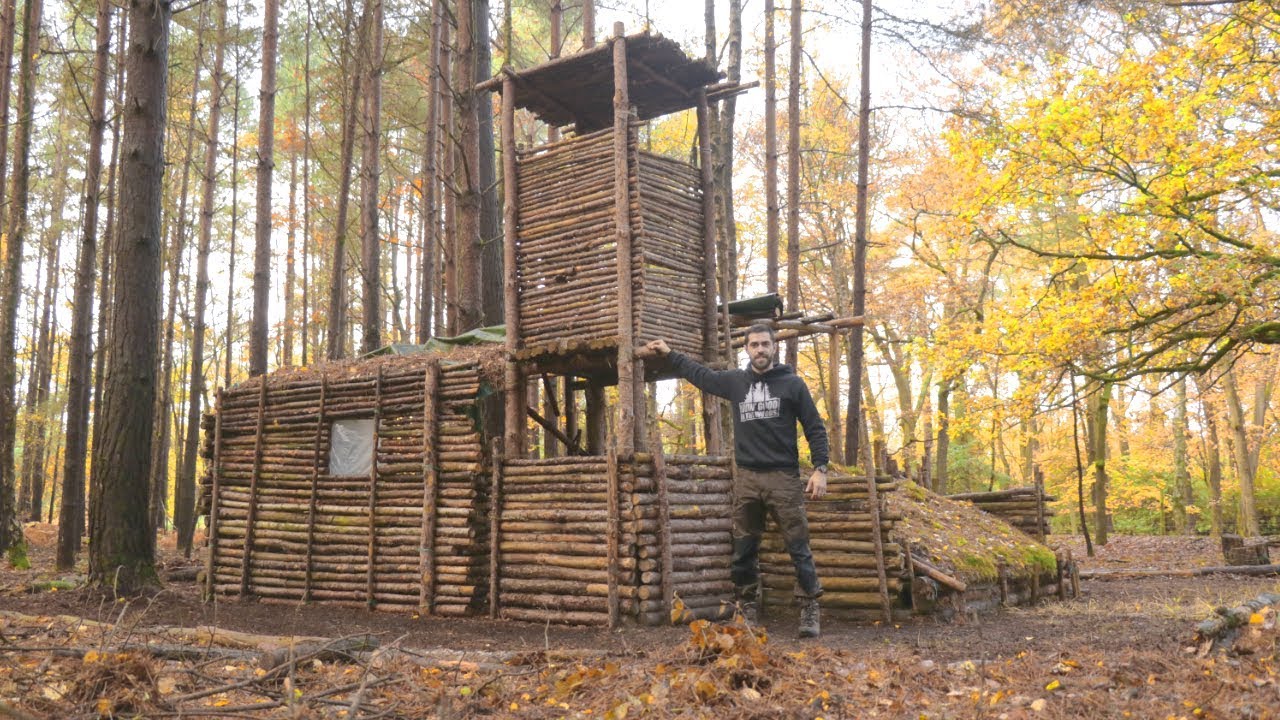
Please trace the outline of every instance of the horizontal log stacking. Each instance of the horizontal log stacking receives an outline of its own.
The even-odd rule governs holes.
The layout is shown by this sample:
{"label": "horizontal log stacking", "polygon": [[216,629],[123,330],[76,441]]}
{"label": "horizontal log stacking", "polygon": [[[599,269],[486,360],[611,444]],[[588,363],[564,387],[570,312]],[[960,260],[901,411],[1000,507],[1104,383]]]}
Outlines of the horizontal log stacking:
{"label": "horizontal log stacking", "polygon": [[[209,590],[226,595],[246,594],[274,600],[354,602],[379,609],[418,611],[423,607],[423,585],[431,585],[431,610],[442,615],[473,614],[487,604],[488,472],[473,409],[481,383],[479,362],[406,357],[384,359],[255,379],[223,392],[212,450]],[[374,420],[373,469],[360,476],[336,476],[328,472],[333,421],[362,418]],[[424,544],[428,439],[435,459],[434,523],[431,548]],[[432,405],[425,402],[429,375],[438,364]],[[433,585],[423,573],[428,558]]]}
{"label": "horizontal log stacking", "polygon": [[[520,336],[516,350],[521,357],[545,353],[563,354],[576,349],[616,346],[618,303],[613,152],[613,128],[548,144],[519,154],[517,166],[518,193],[516,254]],[[631,125],[629,142],[630,220],[632,231],[633,316],[639,340],[664,337],[676,348],[701,359],[701,314],[703,306],[701,184],[697,170],[685,163],[638,151],[636,125]]]}
{"label": "horizontal log stacking", "polygon": [[[663,595],[664,572],[675,594],[697,617],[717,613],[730,595],[728,564],[731,545],[729,531],[731,469],[726,458],[676,456],[665,462],[670,517],[662,518],[652,457],[646,455],[617,462],[616,503],[609,503],[609,458],[601,456],[543,459],[510,459],[503,462],[501,503],[497,503],[499,617],[532,621],[604,625],[610,621],[611,585],[621,619],[643,623],[666,622],[670,612]],[[663,568],[662,528],[670,532],[671,567]],[[611,506],[616,508],[616,517],[610,518]]]}
{"label": "horizontal log stacking", "polygon": [[1035,487],[1021,487],[997,491],[965,493],[946,496],[951,499],[967,501],[983,511],[996,516],[1033,538],[1039,538],[1050,533],[1049,522],[1055,512],[1048,503],[1055,501],[1055,497],[1044,494]]}
{"label": "horizontal log stacking", "polygon": [[633,242],[642,265],[642,281],[635,291],[634,300],[639,318],[636,344],[659,338],[666,339],[672,347],[701,360],[705,292],[704,281],[703,217],[701,177],[698,169],[684,162],[641,151],[637,154],[640,204],[638,217],[632,221],[636,236]]}
{"label": "horizontal log stacking", "polygon": [[[883,547],[888,592],[892,598],[900,591],[904,569],[902,549],[889,538],[894,526],[901,517],[886,509],[886,495],[898,488],[898,483],[887,477],[879,477],[876,482],[880,523],[874,529],[868,497],[868,481],[864,477],[833,475],[828,482],[828,494],[821,500],[809,500],[806,505],[813,554],[824,592],[820,602],[823,607],[843,612],[852,611],[864,612],[881,609],[873,533],[879,533]],[[765,603],[770,606],[791,606],[796,582],[794,566],[774,523],[769,520],[761,549],[760,560]]]}

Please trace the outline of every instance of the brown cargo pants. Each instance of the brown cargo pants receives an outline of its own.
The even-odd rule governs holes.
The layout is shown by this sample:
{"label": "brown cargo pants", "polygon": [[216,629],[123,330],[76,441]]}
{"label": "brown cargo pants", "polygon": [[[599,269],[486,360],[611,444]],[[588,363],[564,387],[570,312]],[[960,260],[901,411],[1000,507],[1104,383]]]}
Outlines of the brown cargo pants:
{"label": "brown cargo pants", "polygon": [[766,514],[774,520],[782,535],[785,547],[795,565],[796,579],[795,595],[799,598],[816,598],[823,594],[810,547],[809,529],[805,510],[804,483],[797,471],[785,470],[761,471],[738,467],[733,492],[733,550],[731,564],[731,576],[738,599],[753,600],[758,597],[760,581],[759,550],[765,527]]}

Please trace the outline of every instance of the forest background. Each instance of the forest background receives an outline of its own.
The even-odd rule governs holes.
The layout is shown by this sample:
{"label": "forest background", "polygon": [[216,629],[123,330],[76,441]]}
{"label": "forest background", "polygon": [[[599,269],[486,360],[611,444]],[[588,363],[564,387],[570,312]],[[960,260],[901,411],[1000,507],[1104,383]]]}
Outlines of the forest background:
{"label": "forest background", "polygon": [[[63,517],[62,530],[77,541],[83,532],[87,489],[127,502],[140,488],[98,476],[122,460],[102,404],[112,341],[152,350],[155,398],[145,398],[150,457],[140,462],[155,527],[176,526],[187,548],[191,544],[199,421],[217,389],[279,367],[312,363],[501,322],[498,200],[490,97],[467,90],[508,63],[517,70],[607,39],[614,20],[668,34],[736,79],[759,79],[763,88],[719,107],[713,144],[715,173],[728,190],[718,200],[723,295],[739,297],[777,289],[796,308],[852,315],[858,181],[860,4],[824,2],[594,5],[554,0],[509,3],[197,0],[187,4],[134,0],[125,11],[109,2],[4,0],[0,25],[0,226],[4,233],[0,309],[0,547],[19,548],[16,520]],[[991,0],[942,5],[898,3],[872,9],[865,353],[868,368],[859,390],[870,435],[907,471],[943,493],[1031,484],[1037,467],[1059,502],[1058,529],[1158,533],[1280,533],[1274,386],[1280,363],[1280,163],[1280,8],[1266,2],[1050,2]],[[164,122],[154,273],[122,264],[130,194],[128,118],[134,112]],[[795,355],[837,440],[846,432],[851,335],[800,340]],[[135,59],[160,46],[125,19],[163,20],[166,54],[151,75],[164,106],[125,103]],[[684,387],[659,393],[666,441],[683,449],[699,444],[696,398]],[[650,149],[686,159],[696,156],[695,122],[684,113],[650,124],[642,139]],[[154,327],[136,336],[113,317],[122,306],[119,287],[153,286]],[[522,114],[516,132],[527,147],[555,132]]]}

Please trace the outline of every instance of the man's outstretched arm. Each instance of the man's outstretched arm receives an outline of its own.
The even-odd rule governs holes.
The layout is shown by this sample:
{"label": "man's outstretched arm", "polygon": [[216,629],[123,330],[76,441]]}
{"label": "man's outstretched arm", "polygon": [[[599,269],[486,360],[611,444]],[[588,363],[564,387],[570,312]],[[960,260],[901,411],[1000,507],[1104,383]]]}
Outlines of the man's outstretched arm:
{"label": "man's outstretched arm", "polygon": [[664,340],[658,339],[645,344],[645,349],[669,360],[675,373],[702,391],[731,400],[735,384],[734,380],[735,372],[713,370],[670,348]]}

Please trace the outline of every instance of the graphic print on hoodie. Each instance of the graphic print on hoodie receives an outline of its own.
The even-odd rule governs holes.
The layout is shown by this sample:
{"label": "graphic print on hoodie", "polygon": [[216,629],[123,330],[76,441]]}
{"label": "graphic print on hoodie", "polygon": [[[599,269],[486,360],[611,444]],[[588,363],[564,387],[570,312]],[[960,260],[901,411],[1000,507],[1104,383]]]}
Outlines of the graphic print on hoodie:
{"label": "graphic print on hoodie", "polygon": [[735,454],[738,466],[759,470],[798,470],[798,446],[796,434],[796,422],[801,424],[810,448],[811,460],[815,466],[827,464],[829,451],[826,431],[807,386],[789,365],[779,364],[762,374],[750,369],[712,370],[673,350],[668,356],[673,369],[678,375],[705,392],[730,400],[734,408]]}
{"label": "graphic print on hoodie", "polygon": [[739,417],[742,422],[775,418],[779,417],[781,400],[770,395],[768,384],[762,380],[753,383],[747,393],[746,397],[739,405]]}

